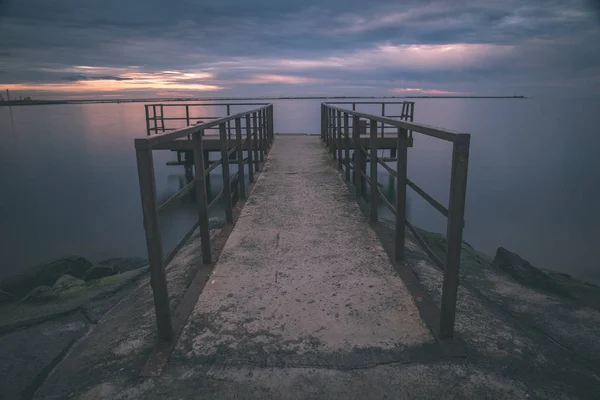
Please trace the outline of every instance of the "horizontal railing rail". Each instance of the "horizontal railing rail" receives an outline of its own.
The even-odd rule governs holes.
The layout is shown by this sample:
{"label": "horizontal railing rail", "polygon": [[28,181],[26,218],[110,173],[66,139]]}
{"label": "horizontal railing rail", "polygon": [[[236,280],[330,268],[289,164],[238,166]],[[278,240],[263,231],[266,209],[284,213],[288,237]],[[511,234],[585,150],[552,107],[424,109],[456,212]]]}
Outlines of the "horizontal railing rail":
{"label": "horizontal railing rail", "polygon": [[[236,102],[238,103],[167,103],[145,104],[146,125],[147,135],[157,134],[161,132],[176,130],[178,128],[173,128],[165,126],[165,121],[186,121],[186,126],[195,125],[194,121],[213,120],[222,118],[222,116],[195,116],[189,115],[194,108],[213,107],[225,107],[226,116],[231,116],[231,107],[236,106],[266,106],[271,103]],[[165,116],[165,108],[185,108],[185,117],[173,117]],[[231,140],[231,128],[229,124],[227,131]],[[216,127],[206,128],[209,129],[219,129]],[[151,127],[151,122],[153,123]]]}
{"label": "horizontal railing rail", "polygon": [[[195,230],[199,227],[200,234],[202,262],[207,265],[212,263],[210,235],[208,220],[209,210],[220,200],[224,200],[226,224],[233,224],[233,198],[246,198],[244,165],[248,165],[249,182],[253,182],[255,172],[260,170],[260,165],[274,140],[273,117],[273,106],[269,104],[257,108],[207,122],[182,128],[166,133],[134,139],[143,215],[143,220],[156,316],[158,335],[161,340],[170,341],[173,335],[165,267]],[[194,177],[181,189],[161,204],[158,203],[152,150],[155,146],[175,141],[189,136],[193,142],[193,151]],[[193,191],[195,191],[198,214],[198,220],[169,254],[164,258],[159,222],[159,213]],[[208,139],[205,131],[216,126],[219,132],[218,138],[221,158],[209,164],[205,158],[204,141]],[[209,204],[206,179],[213,170],[220,166],[222,170],[223,187]],[[230,139],[227,133],[228,126],[235,130],[235,144],[230,146]],[[230,163],[237,163],[238,171],[231,176],[229,169]],[[242,154],[247,149],[247,158]],[[246,133],[244,140],[242,130]],[[234,159],[229,158],[235,155]]]}
{"label": "horizontal railing rail", "polygon": [[[367,183],[370,188],[369,216],[372,223],[378,223],[378,205],[380,201],[391,210],[395,217],[394,257],[396,261],[405,261],[405,228],[409,230],[423,249],[444,272],[439,329],[440,338],[448,338],[454,336],[454,328],[464,219],[470,135],[403,120],[399,120],[336,107],[329,103],[323,103],[321,107],[321,137],[327,146],[338,166],[344,173],[345,180],[353,183],[357,197],[365,196]],[[407,178],[407,163],[410,131],[452,142],[453,146],[452,164],[450,178],[449,205],[445,207],[415,183]],[[443,262],[433,251],[406,217],[406,190],[407,186],[429,203],[435,209],[447,218],[446,253]],[[396,141],[393,145],[397,153],[395,170],[383,161],[391,159],[378,156],[379,144],[383,139],[378,136],[378,130],[382,131],[388,126],[396,129]],[[396,178],[396,201],[395,205],[383,194],[378,185],[378,165],[382,165],[392,177]],[[370,162],[369,172],[367,175],[366,164]],[[363,143],[368,143],[368,150],[363,147]],[[364,138],[369,127],[369,137]],[[350,150],[354,151],[351,160]]]}

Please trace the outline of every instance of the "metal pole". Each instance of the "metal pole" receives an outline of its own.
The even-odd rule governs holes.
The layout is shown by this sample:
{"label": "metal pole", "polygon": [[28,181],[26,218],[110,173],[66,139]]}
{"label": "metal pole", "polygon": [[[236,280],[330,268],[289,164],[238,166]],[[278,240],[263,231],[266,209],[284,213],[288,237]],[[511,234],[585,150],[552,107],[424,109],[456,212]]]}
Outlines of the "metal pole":
{"label": "metal pole", "polygon": [[246,128],[246,147],[248,159],[248,166],[249,182],[254,182],[254,172],[252,143],[251,122],[249,113],[245,116]]}
{"label": "metal pole", "polygon": [[[227,121],[227,128],[228,140],[231,140],[231,130],[230,121]],[[227,116],[230,116],[230,104],[227,104],[226,107]]]}
{"label": "metal pole", "polygon": [[357,197],[362,196],[362,190],[361,185],[362,181],[360,173],[360,168],[361,162],[362,152],[360,148],[360,131],[359,127],[360,123],[360,118],[356,116],[353,116],[353,130],[354,152],[354,177],[355,193]]}
{"label": "metal pole", "polygon": [[196,195],[198,207],[199,225],[202,252],[202,259],[204,264],[211,264],[212,260],[209,225],[208,219],[207,194],[205,176],[205,166],[203,142],[204,129],[192,135],[194,158]]}
{"label": "metal pole", "polygon": [[149,114],[148,105],[145,105],[145,112],[146,120],[147,136],[150,136],[150,123]]}
{"label": "metal pole", "polygon": [[151,278],[151,284],[155,309],[159,340],[170,341],[173,337],[173,332],[170,312],[170,308],[164,264],[158,216],[158,209],[152,151],[145,140],[135,140],[138,173],[143,215],[143,219]]}
{"label": "metal pole", "polygon": [[350,150],[349,127],[349,114],[344,111],[344,127],[345,149],[345,177],[346,181],[350,181]]}
{"label": "metal pole", "polygon": [[395,238],[395,261],[404,261],[405,233],[406,209],[406,183],[407,161],[407,133],[406,129],[398,128],[397,143],[397,162],[396,169],[397,173],[396,182],[396,215]]}
{"label": "metal pole", "polygon": [[378,222],[378,198],[377,175],[377,128],[378,124],[376,120],[370,120],[370,176],[371,182],[370,186],[371,190],[370,215],[370,219],[372,223]]}
{"label": "metal pole", "polygon": [[258,171],[259,169],[260,162],[258,144],[258,131],[257,118],[257,114],[255,111],[253,114],[252,112],[253,130],[253,145],[255,164],[255,171]]}
{"label": "metal pole", "polygon": [[337,111],[337,121],[336,125],[337,135],[337,152],[338,168],[342,170],[342,126],[341,111]]}
{"label": "metal pole", "polygon": [[238,169],[239,191],[239,198],[246,198],[245,179],[244,172],[243,149],[241,122],[240,117],[235,119],[236,142],[238,158]]}
{"label": "metal pole", "polygon": [[223,183],[223,196],[225,204],[225,208],[226,222],[230,224],[233,223],[232,202],[231,193],[230,178],[228,149],[228,141],[226,127],[226,123],[221,123],[219,126],[219,130],[221,146],[222,169]]}
{"label": "metal pole", "polygon": [[465,206],[470,135],[466,134],[458,134],[453,146],[452,166],[449,201],[449,209],[447,229],[447,247],[444,270],[440,324],[440,338],[451,338],[454,334],[454,328],[460,265]]}

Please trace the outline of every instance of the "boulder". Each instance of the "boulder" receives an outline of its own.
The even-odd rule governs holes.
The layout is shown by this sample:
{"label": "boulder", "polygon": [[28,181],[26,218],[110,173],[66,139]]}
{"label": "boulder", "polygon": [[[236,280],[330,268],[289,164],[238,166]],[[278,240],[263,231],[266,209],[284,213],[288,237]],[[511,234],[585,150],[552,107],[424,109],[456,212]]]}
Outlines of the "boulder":
{"label": "boulder", "polygon": [[1,290],[0,291],[0,304],[4,304],[12,302],[16,300],[18,299],[12,294],[8,292]]}
{"label": "boulder", "polygon": [[52,287],[46,285],[42,285],[35,288],[26,295],[23,301],[28,302],[44,302],[53,300],[59,297],[60,291]]}
{"label": "boulder", "polygon": [[116,272],[112,265],[108,264],[103,265],[97,265],[90,269],[88,273],[85,278],[85,282],[92,280],[101,278],[109,276],[116,274]]}
{"label": "boulder", "polygon": [[209,229],[215,229],[223,227],[226,223],[226,222],[224,219],[216,217],[211,217],[213,218],[209,218],[208,222],[209,226]]}
{"label": "boulder", "polygon": [[88,274],[88,270],[93,267],[93,264],[85,258],[77,256],[68,256],[59,259],[32,267],[0,284],[0,289],[10,293],[18,297],[24,296],[35,288],[41,286],[52,286],[62,275],[67,274],[77,278],[82,279]]}
{"label": "boulder", "polygon": [[59,291],[63,291],[72,287],[85,285],[85,281],[68,274],[63,275],[54,283],[53,288]]}
{"label": "boulder", "polygon": [[123,258],[113,258],[101,261],[95,266],[108,266],[112,268],[115,273],[121,273],[138,269],[144,267],[148,268],[148,260],[138,257],[125,257]]}
{"label": "boulder", "polygon": [[503,247],[499,247],[494,258],[492,266],[499,268],[505,272],[518,282],[526,286],[552,294],[573,299],[574,297],[567,289],[541,270],[533,266],[527,261],[522,258],[518,255],[509,251]]}

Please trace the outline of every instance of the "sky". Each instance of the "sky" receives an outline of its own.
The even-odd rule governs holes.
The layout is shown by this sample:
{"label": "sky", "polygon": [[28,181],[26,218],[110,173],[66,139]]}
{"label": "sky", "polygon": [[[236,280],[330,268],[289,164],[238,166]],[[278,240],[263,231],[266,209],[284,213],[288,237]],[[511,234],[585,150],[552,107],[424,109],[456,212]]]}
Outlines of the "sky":
{"label": "sky", "polygon": [[268,96],[512,95],[581,97],[600,96],[600,7],[598,1],[588,0],[436,0],[432,1],[344,0],[202,0],[0,0],[0,90],[10,89],[12,96],[30,96],[37,99]]}

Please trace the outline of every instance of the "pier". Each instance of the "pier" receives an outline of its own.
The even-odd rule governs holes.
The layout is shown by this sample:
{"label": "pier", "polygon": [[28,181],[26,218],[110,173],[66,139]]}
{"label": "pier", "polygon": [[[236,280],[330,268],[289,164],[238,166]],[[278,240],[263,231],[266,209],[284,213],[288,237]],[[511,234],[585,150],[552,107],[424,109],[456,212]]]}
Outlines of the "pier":
{"label": "pier", "polygon": [[[444,271],[443,294],[436,321],[430,320],[431,333],[440,340],[453,338],[467,176],[469,135],[413,123],[414,103],[395,102],[403,107],[400,115],[385,116],[385,103],[381,104],[382,116],[356,112],[356,105],[323,103],[321,107],[321,132],[314,135],[276,137],[273,126],[275,113],[272,104],[259,104],[257,108],[220,118],[190,116],[190,105],[185,105],[185,117],[165,117],[165,105],[146,106],[148,137],[135,140],[148,253],[151,269],[158,335],[163,342],[171,343],[180,333],[173,327],[164,267],[173,255],[163,256],[158,223],[158,211],[190,192],[195,192],[198,209],[198,221],[191,231],[199,227],[203,261],[207,266],[214,262],[208,224],[208,211],[219,198],[225,202],[225,221],[234,225],[233,201],[235,197],[247,200],[213,273],[224,277],[230,294],[248,297],[239,304],[251,304],[250,294],[282,275],[303,277],[303,281],[294,279],[298,296],[309,296],[313,299],[330,296],[333,288],[322,284],[326,276],[334,287],[344,285],[344,280],[363,271],[366,275],[353,281],[354,289],[349,286],[343,288],[347,302],[364,305],[365,298],[371,298],[377,308],[382,299],[374,293],[393,298],[394,307],[374,319],[386,318],[386,339],[396,328],[400,337],[405,326],[420,326],[421,319],[416,317],[414,301],[400,279],[387,289],[382,289],[382,282],[363,288],[362,278],[367,282],[384,273],[391,274],[384,280],[392,285],[393,269],[401,268],[405,255],[405,228],[409,230],[432,258]],[[435,200],[406,176],[407,155],[415,132],[452,142],[454,150],[448,208]],[[448,219],[446,258],[442,260],[431,251],[405,216],[407,186],[415,191]],[[189,154],[183,158],[193,165],[193,176],[184,188],[161,205],[156,203],[152,158],[152,150],[173,150]],[[386,204],[396,216],[393,246],[385,253],[372,228],[378,224],[378,203]],[[397,180],[394,205],[379,188],[377,173],[380,164]],[[207,201],[207,176],[218,166],[222,167],[223,189],[211,202]],[[177,129],[165,128],[165,121],[183,120],[187,126]],[[361,322],[348,320],[342,330],[360,329]],[[207,163],[209,151],[220,151],[221,159]],[[329,316],[340,314],[317,302],[320,311]],[[276,304],[275,293],[263,299],[269,304]],[[390,157],[378,157],[378,150],[390,150]],[[247,191],[245,175],[246,169],[253,191]],[[230,163],[237,164],[237,173],[230,175]],[[361,203],[366,205],[365,219],[359,211]],[[228,115],[232,105],[249,106],[245,104],[226,104]],[[211,301],[216,301],[222,293],[215,292]],[[192,125],[194,119],[210,120]],[[311,275],[321,283],[311,282]],[[394,160],[395,168],[387,165]],[[367,266],[374,268],[369,275]],[[217,130],[218,135],[208,133]]]}

